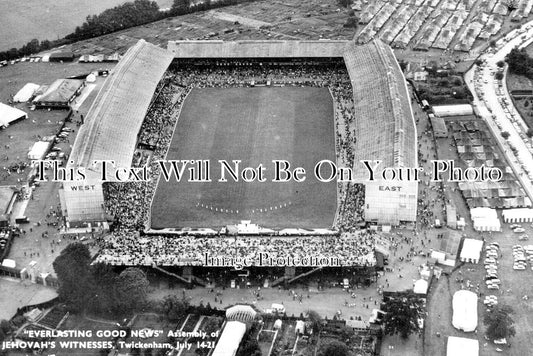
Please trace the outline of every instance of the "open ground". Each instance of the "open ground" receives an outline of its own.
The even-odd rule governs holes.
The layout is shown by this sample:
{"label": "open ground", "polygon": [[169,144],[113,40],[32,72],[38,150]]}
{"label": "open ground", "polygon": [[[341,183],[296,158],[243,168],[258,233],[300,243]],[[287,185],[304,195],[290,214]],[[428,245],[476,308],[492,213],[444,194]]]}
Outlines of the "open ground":
{"label": "open ground", "polygon": [[[335,161],[332,97],[326,88],[277,87],[273,88],[257,87],[256,88],[194,89],[187,99],[181,113],[166,160],[209,160],[212,183],[190,182],[187,176],[178,182],[172,177],[168,182],[161,178],[152,204],[152,227],[218,227],[244,220],[250,220],[264,227],[275,228],[297,227],[302,228],[327,228],[332,226],[336,207],[336,182],[325,183],[318,181],[312,172],[315,164],[321,160]],[[244,182],[241,177],[237,183],[226,173],[227,182],[219,182],[222,170],[218,160],[226,160],[234,169],[233,160],[243,160],[238,168],[264,166],[264,182]],[[305,182],[273,182],[274,168],[273,160],[286,160],[294,167],[303,167],[307,171]]]}

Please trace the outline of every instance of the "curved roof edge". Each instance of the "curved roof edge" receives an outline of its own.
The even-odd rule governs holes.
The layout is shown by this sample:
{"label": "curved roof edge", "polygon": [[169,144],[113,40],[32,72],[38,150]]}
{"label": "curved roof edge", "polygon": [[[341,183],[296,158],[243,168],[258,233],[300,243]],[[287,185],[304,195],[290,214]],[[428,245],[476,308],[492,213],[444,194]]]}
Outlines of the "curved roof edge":
{"label": "curved roof edge", "polygon": [[129,49],[121,60],[108,76],[86,115],[85,123],[81,126],[70,157],[71,165],[89,168],[94,160],[114,160],[117,166],[128,167],[130,166],[138,134],[157,86],[162,77],[173,59],[173,55],[168,51],[140,39],[136,44]]}
{"label": "curved roof edge", "polygon": [[363,45],[357,45],[352,41],[346,47],[344,58],[353,88],[357,137],[355,155],[355,162],[362,160],[382,160],[382,167],[417,167],[418,163],[417,150],[417,132],[406,82],[400,67],[391,48],[379,40],[375,39]]}

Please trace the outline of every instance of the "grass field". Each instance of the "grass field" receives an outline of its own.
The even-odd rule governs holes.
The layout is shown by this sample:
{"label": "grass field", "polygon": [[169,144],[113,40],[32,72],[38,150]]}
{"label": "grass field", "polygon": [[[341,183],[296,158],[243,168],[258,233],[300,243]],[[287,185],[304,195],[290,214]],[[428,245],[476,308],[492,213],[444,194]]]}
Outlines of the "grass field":
{"label": "grass field", "polygon": [[[167,159],[210,160],[212,183],[196,183],[185,180],[178,182],[173,178],[168,182],[161,178],[152,205],[152,227],[219,227],[246,219],[265,227],[278,228],[290,227],[313,228],[332,226],[336,207],[336,184],[319,182],[312,173],[316,162],[325,159],[335,161],[333,115],[333,102],[326,88],[264,87],[263,88],[197,89],[193,90],[184,104],[168,154]],[[266,182],[236,182],[229,178],[227,183],[219,182],[220,170],[218,160],[242,160],[241,167],[256,167],[262,163],[265,167]],[[307,179],[303,182],[273,182],[273,159],[283,159],[289,161],[293,167],[305,167]]]}
{"label": "grass field", "polygon": [[[20,161],[30,162],[26,155],[34,143],[38,140],[38,136],[50,136],[56,134],[60,128],[67,114],[67,110],[39,110],[31,111],[28,103],[21,103],[14,105],[19,109],[25,111],[28,115],[28,120],[19,121],[0,131],[0,158],[2,163],[0,169]],[[67,64],[51,63],[33,63],[25,62],[0,68],[0,102],[6,103],[28,82],[39,84],[51,84],[54,80],[71,76],[87,74],[94,70],[103,68],[112,69],[115,65],[111,63],[81,64],[76,62]],[[28,167],[24,172],[5,177],[0,170],[0,185],[17,184],[17,179],[24,179],[29,171]],[[86,114],[91,103],[99,90],[93,90],[80,108],[79,113]],[[68,142],[59,145],[65,153],[69,153],[71,144],[75,138],[72,134]],[[97,78],[98,89],[103,82],[102,78]],[[78,129],[74,127],[76,134]],[[4,159],[7,155],[9,160]],[[9,148],[4,145],[8,144]]]}
{"label": "grass field", "polygon": [[[55,1],[49,0],[42,1],[36,0],[1,0],[0,5],[0,21],[2,28],[0,35],[0,51],[9,49],[13,47],[17,48],[34,38],[41,40],[54,40],[61,38],[75,30],[76,26],[81,26],[88,15],[98,14],[105,10],[126,2],[128,0],[59,0]],[[156,0],[160,8],[167,8],[171,6],[173,0]]]}

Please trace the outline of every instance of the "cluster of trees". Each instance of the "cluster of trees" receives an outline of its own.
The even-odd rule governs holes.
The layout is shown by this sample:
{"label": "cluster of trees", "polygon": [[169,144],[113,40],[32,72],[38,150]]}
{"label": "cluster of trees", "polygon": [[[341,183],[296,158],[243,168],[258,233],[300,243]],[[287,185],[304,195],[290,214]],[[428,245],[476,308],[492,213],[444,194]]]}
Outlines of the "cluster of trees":
{"label": "cluster of trees", "polygon": [[485,314],[484,323],[487,327],[486,332],[487,337],[492,340],[496,340],[505,338],[507,339],[516,335],[516,331],[514,326],[514,322],[511,316],[514,312],[510,306],[501,304],[503,305],[497,305],[492,308],[492,310]]}
{"label": "cluster of trees", "polygon": [[138,268],[128,268],[117,274],[110,266],[103,264],[91,265],[91,256],[88,247],[80,243],[74,243],[67,246],[56,259],[53,264],[60,286],[58,292],[61,299],[71,311],[78,312],[87,310],[99,314],[121,314],[128,313],[143,307],[146,301],[147,291],[149,283],[144,272]]}
{"label": "cluster of trees", "polygon": [[33,39],[20,48],[12,48],[6,51],[0,51],[0,61],[11,60],[26,56],[47,50],[55,46],[63,44],[62,40],[52,42],[47,40],[41,42],[37,39]]}
{"label": "cluster of trees", "polygon": [[258,325],[254,323],[246,332],[243,337],[239,347],[236,353],[236,356],[261,356],[262,354],[259,344],[255,336],[258,331]]}
{"label": "cluster of trees", "polygon": [[384,332],[389,335],[399,334],[402,338],[407,339],[411,333],[417,333],[421,331],[419,319],[423,318],[423,310],[421,306],[421,301],[419,297],[415,295],[411,295],[400,298],[389,298],[384,304],[381,309],[386,313],[383,318],[384,328]]}
{"label": "cluster of trees", "polygon": [[103,35],[167,18],[210,9],[237,4],[243,2],[249,2],[255,0],[217,0],[215,3],[210,0],[194,3],[190,0],[174,0],[171,8],[166,11],[160,11],[159,7],[155,1],[145,0],[134,0],[104,11],[98,15],[91,15],[87,17],[85,22],[80,26],[76,27],[75,31],[64,38],[52,41],[33,39],[29,42],[20,48],[12,48],[6,51],[0,51],[0,61],[7,60],[12,60],[47,50],[51,48]]}
{"label": "cluster of trees", "polygon": [[533,78],[533,59],[528,54],[525,49],[513,48],[510,52],[505,59],[509,66],[509,70],[513,73],[525,76],[529,78]]}
{"label": "cluster of trees", "polygon": [[123,4],[104,11],[98,15],[88,16],[82,26],[78,26],[73,33],[66,36],[66,39],[76,41],[99,36],[132,27],[141,25],[161,19],[165,14],[159,11],[159,7],[155,1],[143,0],[136,0],[132,2],[127,2]]}

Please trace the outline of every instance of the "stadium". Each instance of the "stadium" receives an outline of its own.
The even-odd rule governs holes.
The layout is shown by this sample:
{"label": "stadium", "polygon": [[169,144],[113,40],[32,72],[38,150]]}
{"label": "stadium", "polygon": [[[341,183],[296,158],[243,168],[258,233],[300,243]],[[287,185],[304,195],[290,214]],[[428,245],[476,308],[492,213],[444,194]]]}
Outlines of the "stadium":
{"label": "stadium", "polygon": [[[416,221],[418,182],[394,182],[395,189],[389,189],[390,182],[366,180],[360,160],[380,160],[384,167],[417,167],[417,135],[406,82],[391,49],[378,39],[359,46],[353,41],[320,40],[316,41],[170,41],[166,50],[140,40],[126,54],[110,74],[91,107],[75,141],[68,167],[87,170],[85,181],[65,182],[60,192],[62,208],[69,227],[98,227],[111,222],[113,234],[104,241],[98,260],[115,265],[203,266],[201,251],[208,251],[214,256],[226,254],[256,260],[258,252],[268,252],[274,257],[290,250],[301,256],[338,257],[342,266],[375,266],[376,237],[359,229],[367,225],[393,225]],[[276,160],[285,160],[310,172],[317,161],[326,160],[354,169],[355,175],[350,182],[319,182],[309,174],[304,182],[272,182],[272,172],[267,169],[265,182],[228,181],[220,184],[216,171],[211,182],[161,179],[159,160],[191,160],[211,163],[241,161],[243,166],[253,167]],[[102,166],[92,164],[99,160],[113,160],[117,167],[147,167],[152,179],[148,182],[101,182]]]}

